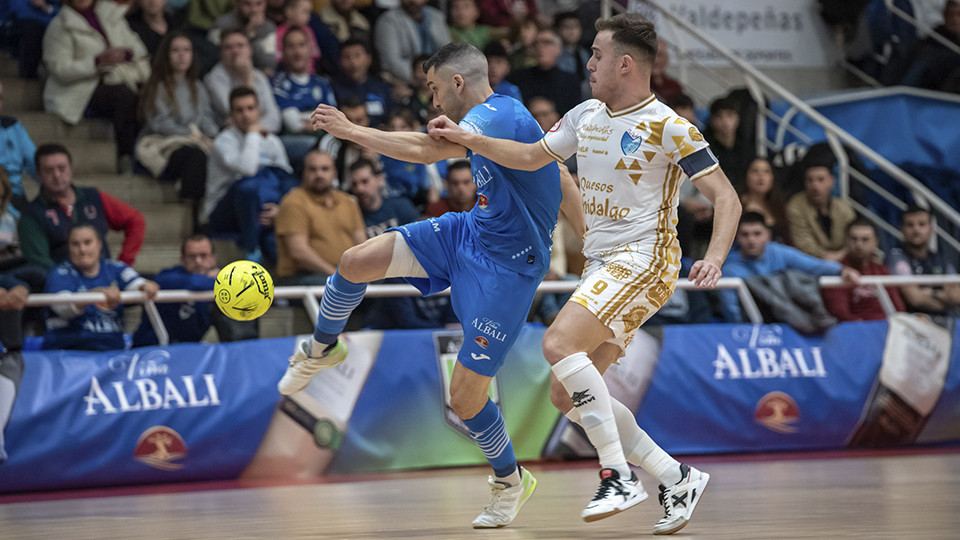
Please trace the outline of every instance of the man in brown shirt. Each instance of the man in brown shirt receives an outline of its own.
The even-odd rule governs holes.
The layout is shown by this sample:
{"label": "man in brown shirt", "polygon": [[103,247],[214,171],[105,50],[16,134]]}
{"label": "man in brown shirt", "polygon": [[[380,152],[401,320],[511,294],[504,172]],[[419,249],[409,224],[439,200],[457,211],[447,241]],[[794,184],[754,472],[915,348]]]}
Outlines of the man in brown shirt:
{"label": "man in brown shirt", "polygon": [[305,157],[301,186],[292,189],[281,201],[276,221],[278,256],[277,270],[278,282],[284,285],[324,285],[326,277],[333,274],[344,251],[366,240],[365,226],[359,206],[355,198],[333,188],[337,176],[334,160],[327,152],[313,151]]}
{"label": "man in brown shirt", "polygon": [[846,227],[856,219],[856,213],[849,203],[830,195],[835,182],[829,167],[814,164],[805,171],[805,191],[794,195],[787,204],[786,211],[793,246],[805,253],[819,258],[837,261],[846,256],[845,237]]}

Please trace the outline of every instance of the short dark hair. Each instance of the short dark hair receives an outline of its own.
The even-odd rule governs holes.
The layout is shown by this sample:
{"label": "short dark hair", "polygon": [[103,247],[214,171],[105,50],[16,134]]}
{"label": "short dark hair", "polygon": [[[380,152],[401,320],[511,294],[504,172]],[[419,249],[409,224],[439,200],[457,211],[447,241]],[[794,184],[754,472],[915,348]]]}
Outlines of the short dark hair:
{"label": "short dark hair", "polygon": [[241,35],[248,43],[251,42],[249,38],[243,30],[239,28],[234,27],[222,30],[220,34],[220,41],[221,47],[226,38],[232,35],[237,34]]}
{"label": "short dark hair", "polygon": [[666,103],[671,109],[684,108],[684,107],[695,108],[695,105],[691,97],[680,91],[669,98]]}
{"label": "short dark hair", "polygon": [[483,52],[484,56],[488,58],[495,57],[509,58],[506,48],[498,41],[491,41],[483,48]]}
{"label": "short dark hair", "polygon": [[654,24],[641,15],[634,13],[622,13],[610,18],[597,20],[595,26],[596,32],[607,31],[612,31],[612,40],[619,54],[630,54],[624,50],[628,48],[633,49],[643,57],[634,59],[638,61],[643,61],[652,67],[658,51],[658,38]]}
{"label": "short dark hair", "polygon": [[469,160],[463,159],[458,159],[448,165],[447,172],[447,177],[449,177],[450,173],[456,170],[467,169],[465,170],[471,171],[471,165]]}
{"label": "short dark hair", "polygon": [[739,115],[739,108],[736,101],[728,97],[723,97],[715,100],[711,103],[710,110],[710,115],[713,116],[722,111],[733,111]]}
{"label": "short dark hair", "polygon": [[349,96],[339,102],[338,108],[342,111],[344,109],[351,108],[366,107],[366,103],[360,98],[355,96]]}
{"label": "short dark hair", "polygon": [[922,213],[927,215],[928,219],[932,218],[932,213],[927,209],[921,207],[915,204],[912,204],[902,211],[902,220],[905,220],[906,216],[913,214]]}
{"label": "short dark hair", "polygon": [[873,229],[875,236],[877,232],[873,223],[867,219],[863,217],[858,217],[852,221],[846,226],[845,231],[845,236],[848,236],[851,230],[855,227],[868,227]]}
{"label": "short dark hair", "polygon": [[380,174],[380,170],[374,162],[366,158],[359,158],[354,162],[350,165],[348,169],[352,177],[353,173],[358,170],[365,168],[370,168],[371,172],[375,175]]}
{"label": "short dark hair", "polygon": [[[286,31],[283,36],[281,40],[281,50],[287,43],[287,36],[294,32],[298,32],[305,36],[309,43],[309,36],[306,29],[301,26],[290,26]],[[295,1],[303,1],[301,0],[292,0]]]}
{"label": "short dark hair", "polygon": [[486,57],[474,46],[465,42],[452,42],[443,46],[426,61],[422,65],[423,72],[427,74],[432,67],[436,71],[448,65],[456,66],[457,72],[461,74],[463,78],[472,82],[480,80],[488,80]]}
{"label": "short dark hair", "polygon": [[104,242],[104,238],[101,236],[100,232],[93,224],[89,223],[80,223],[72,226],[68,233],[68,240],[76,230],[85,229],[89,229],[93,231],[98,240],[102,243]]}
{"label": "short dark hair", "polygon": [[739,222],[739,226],[743,225],[748,224],[758,223],[766,227],[766,221],[763,215],[757,212],[751,211],[742,214]]}
{"label": "short dark hair", "polygon": [[419,63],[424,63],[429,60],[430,56],[431,55],[425,54],[420,54],[415,56],[411,62],[411,67],[415,66]]}
{"label": "short dark hair", "polygon": [[183,239],[180,251],[182,257],[185,253],[185,249],[188,243],[195,242],[199,242],[206,241],[210,243],[212,253],[215,252],[215,247],[211,239],[207,235],[203,234],[193,234]]}
{"label": "short dark hair", "polygon": [[66,155],[68,159],[68,162],[72,164],[72,156],[65,146],[58,143],[47,143],[40,146],[36,149],[34,159],[35,163],[35,167],[38,171],[40,168],[40,163],[41,159],[47,156],[61,154]]}
{"label": "short dark hair", "polygon": [[232,106],[235,100],[240,98],[249,96],[253,96],[259,105],[259,99],[256,91],[249,87],[245,86],[239,86],[231,90],[229,97],[228,103],[230,108],[232,109]]}
{"label": "short dark hair", "polygon": [[558,30],[562,22],[569,19],[573,19],[580,22],[580,18],[576,11],[567,11],[556,14],[554,18],[554,28]]}
{"label": "short dark hair", "polygon": [[340,50],[341,52],[345,49],[352,46],[361,46],[368,55],[371,54],[370,48],[366,41],[358,38],[350,38],[343,42],[340,46]]}

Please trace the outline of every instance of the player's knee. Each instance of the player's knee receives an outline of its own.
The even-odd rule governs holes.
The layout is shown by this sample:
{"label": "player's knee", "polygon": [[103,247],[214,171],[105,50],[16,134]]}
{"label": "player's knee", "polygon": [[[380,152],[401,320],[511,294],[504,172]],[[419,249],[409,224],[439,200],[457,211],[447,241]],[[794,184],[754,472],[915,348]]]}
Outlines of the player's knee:
{"label": "player's knee", "polygon": [[455,414],[462,420],[467,420],[474,417],[479,414],[486,402],[486,395],[485,393],[482,400],[473,395],[473,393],[451,388],[451,398],[450,405]]}
{"label": "player's knee", "polygon": [[358,245],[350,248],[345,251],[341,257],[338,268],[338,273],[346,280],[356,283],[362,283],[360,274],[362,267],[362,246]]}
{"label": "player's knee", "polygon": [[555,331],[553,326],[549,327],[544,335],[542,345],[544,356],[550,365],[554,365],[567,356],[572,354],[561,332]]}

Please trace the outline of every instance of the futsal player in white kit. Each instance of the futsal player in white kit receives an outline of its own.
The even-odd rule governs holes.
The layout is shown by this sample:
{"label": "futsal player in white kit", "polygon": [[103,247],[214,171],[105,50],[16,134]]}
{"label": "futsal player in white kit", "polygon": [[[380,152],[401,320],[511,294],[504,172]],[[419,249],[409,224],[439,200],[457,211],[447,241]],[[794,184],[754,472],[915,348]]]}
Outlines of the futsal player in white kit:
{"label": "futsal player in white kit", "polygon": [[594,97],[569,111],[538,143],[527,144],[468,133],[443,116],[430,123],[430,136],[446,138],[510,168],[529,170],[576,155],[587,228],[583,251],[588,260],[578,288],[544,336],[543,349],[554,376],[551,400],[568,418],[582,426],[599,454],[601,484],[582,514],[584,521],[594,521],[616,514],[648,498],[627,461],[641,467],[661,482],[659,497],[665,514],[653,527],[654,534],[672,534],[687,524],[709,480],[708,474],[673,460],[637,425],[633,412],[610,396],[601,374],[619,358],[639,327],[665,303],[675,288],[680,266],[680,250],[676,233],[678,189],[686,176],[715,205],[714,230],[705,257],[694,264],[688,278],[699,287],[713,287],[721,276],[721,267],[733,241],[741,210],[738,197],[697,128],[656,99],[650,90],[650,72],[658,48],[654,25],[637,14],[623,14],[596,22],[597,33],[588,67]]}

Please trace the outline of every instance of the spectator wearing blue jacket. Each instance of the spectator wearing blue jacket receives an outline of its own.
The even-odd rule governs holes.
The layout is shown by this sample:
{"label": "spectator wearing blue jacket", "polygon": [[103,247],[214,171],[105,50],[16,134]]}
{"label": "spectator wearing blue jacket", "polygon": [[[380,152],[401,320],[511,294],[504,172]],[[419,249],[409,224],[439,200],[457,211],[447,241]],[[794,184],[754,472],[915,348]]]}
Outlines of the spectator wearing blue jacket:
{"label": "spectator wearing blue jacket", "polygon": [[[860,276],[858,272],[837,262],[821,259],[805,254],[794,248],[771,241],[771,231],[767,226],[762,215],[755,212],[746,212],[741,217],[736,238],[736,245],[727,257],[722,267],[722,277],[736,277],[744,279],[757,275],[770,275],[785,269],[797,270],[817,276],[840,275],[846,282],[857,282]],[[720,289],[721,306],[724,322],[743,322],[736,289]]]}
{"label": "spectator wearing blue jacket", "polygon": [[[34,155],[36,148],[23,125],[16,118],[0,115],[0,166],[6,170],[11,184],[14,197],[14,205],[20,207],[25,200],[24,189],[22,183],[22,174],[25,173],[33,177],[35,173]],[[2,112],[3,105],[4,89],[2,82],[0,82],[0,112]]]}
{"label": "spectator wearing blue jacket", "polygon": [[38,78],[38,69],[41,59],[41,46],[44,32],[52,19],[59,12],[61,5],[61,0],[4,0],[0,5],[0,32],[7,41],[17,44],[17,54],[19,61],[19,78],[34,79]]}
{"label": "spectator wearing blue jacket", "polygon": [[152,300],[159,288],[156,283],[143,278],[133,269],[123,263],[101,258],[102,241],[96,229],[90,225],[78,225],[72,229],[68,238],[70,258],[53,269],[47,277],[45,293],[81,292],[104,292],[107,301],[96,303],[65,302],[51,306],[51,315],[47,321],[47,332],[43,337],[42,349],[116,350],[125,349],[123,307],[120,303],[120,291],[142,291]]}

